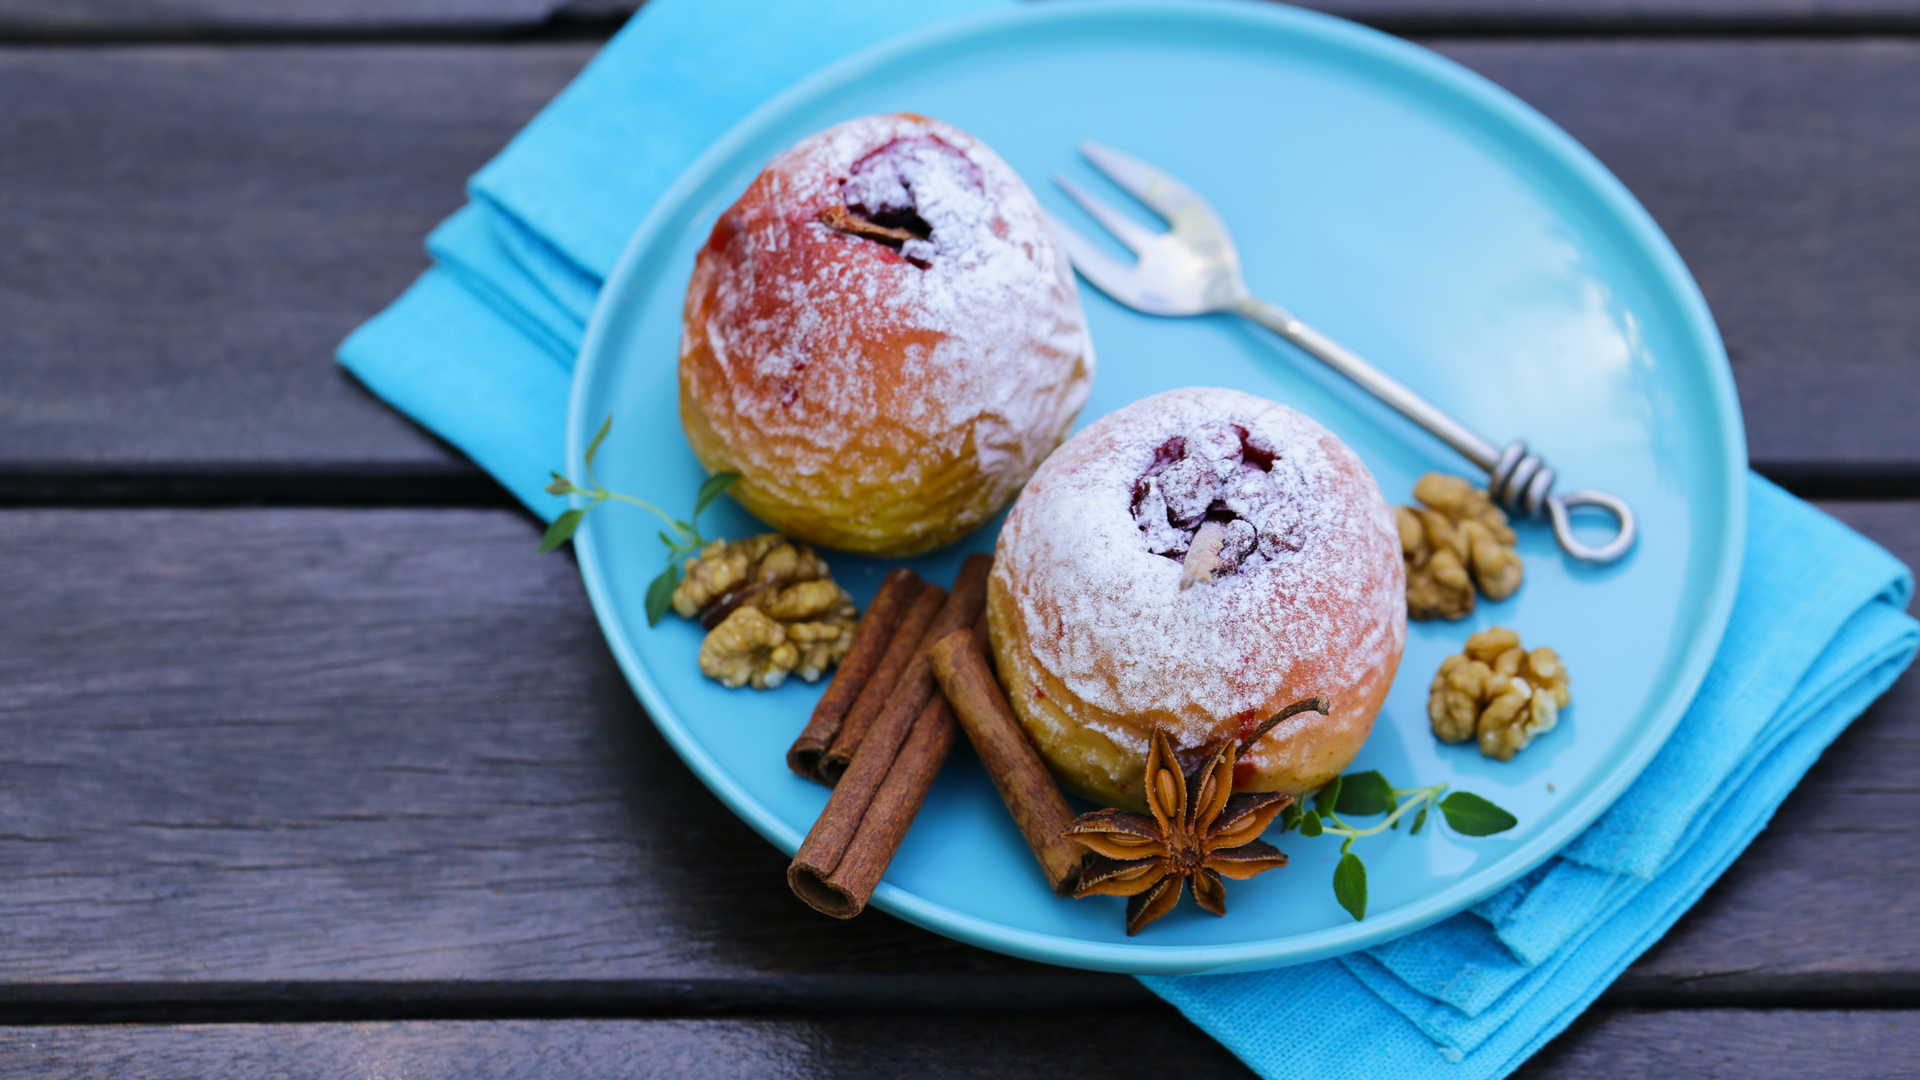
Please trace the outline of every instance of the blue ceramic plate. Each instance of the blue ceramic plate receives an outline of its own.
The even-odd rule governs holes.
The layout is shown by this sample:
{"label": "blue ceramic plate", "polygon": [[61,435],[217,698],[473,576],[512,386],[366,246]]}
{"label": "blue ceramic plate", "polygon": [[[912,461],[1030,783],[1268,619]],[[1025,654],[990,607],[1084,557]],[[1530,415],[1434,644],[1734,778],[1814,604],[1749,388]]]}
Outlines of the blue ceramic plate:
{"label": "blue ceramic plate", "polygon": [[[853,116],[901,109],[940,117],[986,140],[1067,220],[1090,227],[1046,180],[1057,169],[1098,185],[1073,148],[1091,138],[1164,165],[1209,197],[1239,238],[1249,284],[1361,352],[1495,441],[1524,436],[1560,471],[1563,487],[1599,486],[1626,497],[1641,515],[1642,541],[1623,564],[1597,570],[1562,558],[1543,526],[1521,528],[1528,580],[1517,596],[1455,624],[1413,623],[1399,679],[1355,768],[1378,768],[1402,786],[1448,782],[1510,808],[1521,824],[1501,836],[1469,840],[1441,828],[1362,840],[1373,892],[1368,919],[1356,923],[1337,905],[1329,882],[1339,849],[1332,838],[1276,837],[1292,865],[1230,888],[1225,919],[1188,902],[1130,941],[1119,900],[1054,898],[969,747],[956,750],[875,896],[879,908],[958,940],[1050,963],[1140,973],[1246,970],[1302,962],[1365,947],[1452,915],[1534,867],[1590,823],[1641,771],[1686,708],[1720,640],[1734,595],[1744,535],[1744,443],[1729,367],[1703,298],[1662,234],[1622,186],[1568,136],[1503,91],[1432,53],[1340,21],[1271,5],[1078,3],[1027,7],[898,39],[807,79],[747,118],[685,174],[636,233],[600,298],[578,367],[570,415],[569,460],[576,463],[603,417],[618,418],[597,470],[604,483],[684,513],[703,477],[680,432],[676,378],[681,302],[695,252],[716,219],[774,154],[806,135]],[[611,646],[654,721],[705,784],[774,845],[793,852],[826,800],[827,790],[789,774],[782,758],[821,689],[796,683],[768,693],[724,690],[696,672],[699,627],[676,618],[648,629],[643,594],[664,563],[651,516],[616,504],[593,513],[578,539],[581,569]],[[1084,423],[1149,394],[1181,385],[1232,386],[1287,403],[1317,418],[1357,450],[1395,503],[1426,470],[1472,471],[1441,445],[1266,333],[1226,317],[1164,321],[1124,310],[1090,288],[1082,290],[1100,363]],[[1470,632],[1498,623],[1561,651],[1575,696],[1559,727],[1507,765],[1432,738],[1424,711],[1430,675]],[[997,521],[948,551],[913,562],[930,579],[949,582],[963,553],[991,549]],[[836,555],[835,574],[864,603],[890,564]],[[725,499],[708,518],[708,535],[748,535],[760,526]]]}

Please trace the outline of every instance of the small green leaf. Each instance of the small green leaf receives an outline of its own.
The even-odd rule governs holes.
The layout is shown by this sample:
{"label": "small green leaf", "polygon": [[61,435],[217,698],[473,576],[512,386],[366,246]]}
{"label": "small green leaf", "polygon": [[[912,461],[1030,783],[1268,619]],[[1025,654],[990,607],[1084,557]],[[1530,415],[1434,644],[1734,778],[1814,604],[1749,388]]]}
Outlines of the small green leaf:
{"label": "small green leaf", "polygon": [[1422,806],[1415,815],[1413,822],[1409,831],[1409,835],[1418,835],[1424,826],[1427,818],[1429,808],[1426,806]]}
{"label": "small green leaf", "polygon": [[586,449],[584,458],[587,468],[591,470],[597,452],[603,441],[608,436],[612,420],[610,413]]}
{"label": "small green leaf", "polygon": [[1368,894],[1366,870],[1358,856],[1348,853],[1343,855],[1334,873],[1333,885],[1336,898],[1343,908],[1357,921],[1364,920],[1367,908]]}
{"label": "small green leaf", "polygon": [[670,552],[677,552],[677,546],[674,540],[663,530],[658,533],[658,535],[663,544],[667,546]]}
{"label": "small green leaf", "polygon": [[1314,797],[1315,808],[1323,815],[1337,811],[1339,798],[1343,783],[1343,777],[1336,776],[1332,781],[1322,787]]}
{"label": "small green leaf", "polygon": [[1298,828],[1304,819],[1304,815],[1297,804],[1289,804],[1281,813],[1282,833]]}
{"label": "small green leaf", "polygon": [[1315,810],[1307,810],[1303,816],[1300,827],[1300,831],[1303,836],[1311,838],[1320,836],[1323,832],[1323,826],[1319,813]]}
{"label": "small green leaf", "polygon": [[1337,812],[1344,815],[1366,816],[1388,812],[1395,805],[1391,786],[1383,775],[1376,770],[1342,776],[1337,793]]}
{"label": "small green leaf", "polygon": [[673,594],[679,582],[680,571],[678,565],[670,563],[664,571],[652,581],[646,593],[645,606],[649,626],[655,626],[659,623],[671,606]]}
{"label": "small green leaf", "polygon": [[1465,792],[1455,791],[1438,804],[1448,823],[1455,831],[1467,836],[1483,836],[1504,832],[1518,823],[1513,815],[1484,798]]}
{"label": "small green leaf", "polygon": [[575,490],[569,480],[556,472],[551,474],[554,478],[549,484],[545,485],[544,490],[551,494],[559,496],[569,494]]}
{"label": "small green leaf", "polygon": [[719,472],[708,478],[699,488],[694,505],[693,515],[696,520],[699,514],[730,486],[741,478],[741,474],[734,472]]}
{"label": "small green leaf", "polygon": [[586,513],[585,509],[571,509],[561,514],[548,529],[538,550],[540,554],[548,553],[567,541],[574,535]]}

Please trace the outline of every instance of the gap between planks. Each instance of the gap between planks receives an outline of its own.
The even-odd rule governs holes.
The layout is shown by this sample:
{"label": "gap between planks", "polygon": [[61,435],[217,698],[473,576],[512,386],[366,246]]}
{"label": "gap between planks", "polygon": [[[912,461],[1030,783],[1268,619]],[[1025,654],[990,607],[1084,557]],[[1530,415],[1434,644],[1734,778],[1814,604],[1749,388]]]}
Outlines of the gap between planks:
{"label": "gap between planks", "polygon": [[[618,31],[642,3],[633,1],[555,3],[544,12],[524,4],[414,5],[396,4],[383,11],[347,4],[218,11],[168,10],[162,6],[98,4],[49,15],[33,6],[0,0],[0,46],[68,45],[73,46],[344,44],[603,41]],[[1744,4],[1668,3],[1657,7],[1597,0],[1553,4],[1523,0],[1458,0],[1450,5],[1326,0],[1299,5],[1402,37],[1433,39],[1482,38],[1705,38],[1735,40],[1920,36],[1920,8],[1874,3],[1808,5],[1774,0],[1750,0]]]}
{"label": "gap between planks", "polygon": [[[419,1021],[757,1019],[860,1016],[927,1017],[1071,1016],[1156,1013],[1168,1007],[1131,977],[1060,969],[1042,973],[1004,976],[930,975],[865,975],[626,980],[414,981],[107,982],[13,983],[0,988],[0,1025],[406,1022]],[[1725,979],[1685,980],[1629,970],[1599,997],[1595,1008],[1698,1012],[1726,1009],[1895,1011],[1920,1009],[1920,988],[1910,978],[1845,975],[1775,978],[1744,987],[1716,985]]]}
{"label": "gap between planks", "polygon": [[[125,463],[85,464],[0,463],[0,508],[320,508],[343,509],[429,508],[510,509],[518,506],[517,500],[474,465],[452,458],[443,462],[300,465],[192,463]],[[1882,502],[1920,499],[1920,467],[1907,464],[1840,465],[1761,462],[1753,470],[1802,499]]]}

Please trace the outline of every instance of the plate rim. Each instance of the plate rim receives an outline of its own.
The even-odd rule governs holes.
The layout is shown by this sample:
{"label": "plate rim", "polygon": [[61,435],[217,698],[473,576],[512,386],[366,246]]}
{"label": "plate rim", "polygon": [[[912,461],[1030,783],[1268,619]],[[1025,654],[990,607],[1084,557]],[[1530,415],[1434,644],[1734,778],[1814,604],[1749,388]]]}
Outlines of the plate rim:
{"label": "plate rim", "polygon": [[[1697,695],[1729,624],[1744,555],[1747,513],[1746,448],[1737,393],[1723,343],[1704,297],[1680,256],[1641,204],[1597,158],[1537,110],[1482,76],[1429,50],[1337,17],[1289,7],[1232,0],[1085,0],[1071,5],[1021,5],[914,29],[845,57],[787,86],[742,118],[692,162],[654,204],[626,244],[596,298],[573,374],[566,425],[566,459],[570,476],[590,437],[586,414],[588,389],[608,354],[606,338],[647,251],[709,174],[786,114],[906,56],[935,48],[953,48],[1022,28],[1144,17],[1277,28],[1437,80],[1485,110],[1582,179],[1651,264],[1695,351],[1706,359],[1705,384],[1721,420],[1725,526],[1703,630],[1688,642],[1671,692],[1639,741],[1574,807],[1485,870],[1465,876],[1430,895],[1369,919],[1305,934],[1210,946],[1098,942],[1030,931],[960,912],[882,880],[871,904],[941,935],[1002,953],[1062,966],[1155,975],[1254,970],[1310,962],[1384,943],[1451,916],[1533,870],[1600,818],[1659,752]],[[739,818],[791,857],[802,837],[768,812],[697,743],[642,664],[609,595],[592,529],[575,535],[578,562],[594,613],[614,656],[655,726],[693,772]]]}

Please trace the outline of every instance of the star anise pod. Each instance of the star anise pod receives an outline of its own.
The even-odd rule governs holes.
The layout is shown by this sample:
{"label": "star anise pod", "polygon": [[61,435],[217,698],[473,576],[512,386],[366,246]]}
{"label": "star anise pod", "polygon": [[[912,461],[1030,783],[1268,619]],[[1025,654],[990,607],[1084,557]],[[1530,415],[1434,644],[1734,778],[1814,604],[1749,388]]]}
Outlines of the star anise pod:
{"label": "star anise pod", "polygon": [[1282,792],[1233,792],[1233,776],[1238,757],[1278,722],[1309,709],[1325,714],[1330,706],[1322,696],[1289,705],[1236,745],[1227,739],[1207,750],[1193,774],[1183,774],[1167,734],[1156,727],[1152,735],[1144,788],[1151,816],[1111,808],[1080,815],[1063,833],[1092,851],[1073,896],[1111,895],[1129,897],[1125,924],[1129,937],[1174,908],[1189,881],[1199,906],[1217,915],[1225,915],[1225,878],[1242,880],[1287,864],[1286,855],[1258,838],[1278,814],[1295,800]]}

